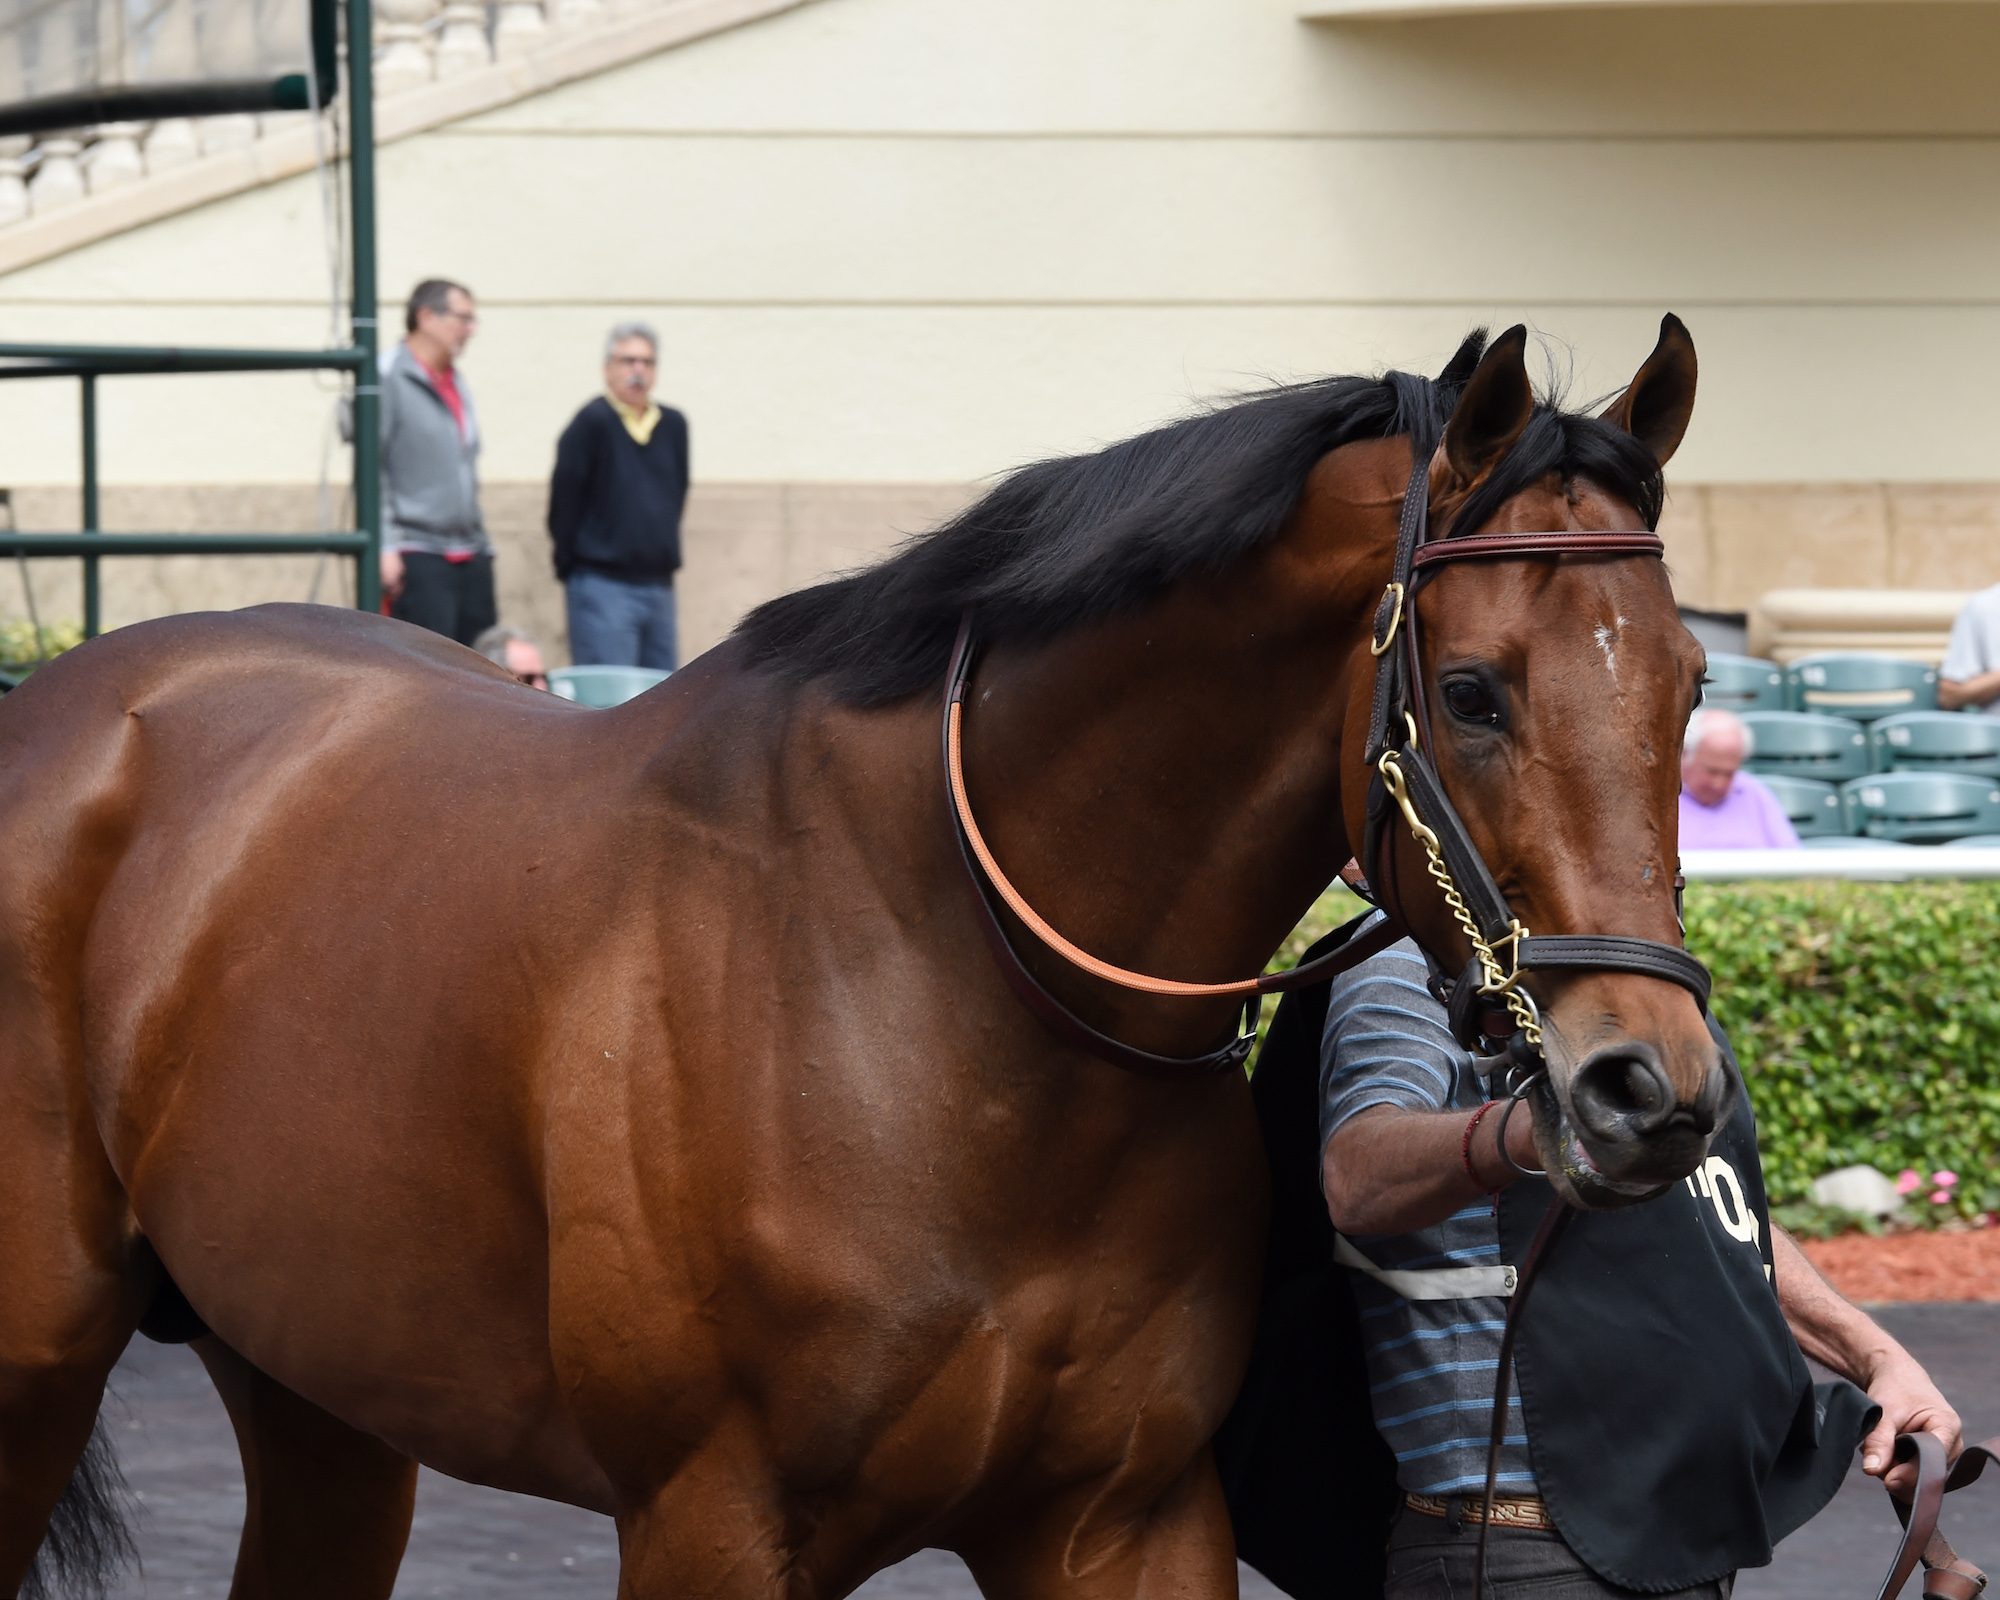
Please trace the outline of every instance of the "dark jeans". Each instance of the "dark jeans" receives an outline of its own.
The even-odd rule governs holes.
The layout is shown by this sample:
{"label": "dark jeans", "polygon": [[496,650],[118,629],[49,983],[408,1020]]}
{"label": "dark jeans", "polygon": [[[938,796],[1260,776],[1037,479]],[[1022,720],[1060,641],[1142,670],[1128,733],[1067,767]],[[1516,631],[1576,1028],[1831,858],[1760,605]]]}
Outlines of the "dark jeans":
{"label": "dark jeans", "polygon": [[438,554],[405,551],[403,555],[404,579],[402,590],[392,604],[391,615],[471,646],[477,636],[497,623],[492,557],[485,553],[465,562],[453,562]]}
{"label": "dark jeans", "polygon": [[[1496,1526],[1488,1539],[1487,1586],[1491,1600],[1640,1600],[1634,1593],[1611,1584],[1588,1569],[1555,1532]],[[1385,1600],[1474,1600],[1471,1575],[1480,1526],[1467,1520],[1455,1535],[1448,1521],[1402,1508],[1389,1542]],[[1654,1598],[1649,1600],[1730,1600],[1734,1576]]]}
{"label": "dark jeans", "polygon": [[672,672],[678,668],[675,592],[670,582],[634,582],[578,567],[566,581],[566,603],[571,659],[577,665],[635,666]]}

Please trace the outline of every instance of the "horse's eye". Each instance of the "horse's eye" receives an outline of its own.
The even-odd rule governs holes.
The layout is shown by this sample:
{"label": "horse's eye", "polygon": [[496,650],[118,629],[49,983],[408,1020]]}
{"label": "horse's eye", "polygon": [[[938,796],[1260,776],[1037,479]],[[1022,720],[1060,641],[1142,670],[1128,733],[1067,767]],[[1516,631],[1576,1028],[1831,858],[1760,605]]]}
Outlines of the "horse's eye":
{"label": "horse's eye", "polygon": [[1452,714],[1463,721],[1493,725],[1499,722],[1498,710],[1486,688],[1475,680],[1461,678],[1449,681],[1443,687],[1443,697]]}

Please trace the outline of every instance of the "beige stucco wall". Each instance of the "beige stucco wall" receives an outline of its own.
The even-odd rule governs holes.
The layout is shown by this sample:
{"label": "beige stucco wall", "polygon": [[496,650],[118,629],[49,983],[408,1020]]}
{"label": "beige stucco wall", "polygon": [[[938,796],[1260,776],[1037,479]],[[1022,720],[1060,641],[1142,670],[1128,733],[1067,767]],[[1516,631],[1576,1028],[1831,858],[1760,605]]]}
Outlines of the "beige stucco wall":
{"label": "beige stucco wall", "polygon": [[[599,339],[614,317],[646,315],[665,335],[662,394],[691,415],[697,480],[726,486],[703,504],[789,506],[794,541],[847,548],[854,523],[831,489],[917,499],[1050,451],[1084,448],[1261,379],[1399,364],[1434,369],[1469,325],[1529,320],[1576,395],[1612,390],[1648,350],[1662,309],[1686,317],[1702,350],[1702,403],[1675,473],[1676,555],[1690,599],[1730,608],[1827,566],[1952,588],[1988,582],[2000,394],[1985,376],[2000,363],[2000,109],[1987,78],[2000,50],[2000,7],[1980,5],[1653,6],[1395,23],[1309,23],[1285,0],[825,0],[386,147],[381,155],[384,284],[442,271],[478,289],[485,321],[465,366],[483,414],[496,523],[546,475],[555,434],[595,383]],[[309,343],[326,336],[318,193],[308,175],[136,230],[0,278],[0,338]],[[106,477],[131,486],[300,485],[345,468],[328,435],[331,392],[308,376],[114,380],[103,385]],[[76,423],[68,385],[0,385],[0,484],[73,482]],[[749,558],[754,540],[684,583],[688,611],[716,615],[807,573],[811,559]],[[865,514],[872,549],[900,513]]]}

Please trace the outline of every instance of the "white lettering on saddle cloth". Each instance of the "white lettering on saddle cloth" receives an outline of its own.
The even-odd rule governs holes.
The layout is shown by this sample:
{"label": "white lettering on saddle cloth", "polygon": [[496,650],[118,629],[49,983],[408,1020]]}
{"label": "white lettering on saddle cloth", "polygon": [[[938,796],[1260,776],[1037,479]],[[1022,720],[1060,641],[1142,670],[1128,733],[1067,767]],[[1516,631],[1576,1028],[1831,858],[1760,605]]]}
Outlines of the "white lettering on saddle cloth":
{"label": "white lettering on saddle cloth", "polygon": [[[1757,1248],[1759,1233],[1758,1218],[1748,1205],[1739,1176],[1731,1164],[1722,1156],[1711,1156],[1684,1181],[1691,1195],[1709,1200],[1723,1229],[1731,1238]],[[1770,1276],[1768,1264],[1764,1271]]]}

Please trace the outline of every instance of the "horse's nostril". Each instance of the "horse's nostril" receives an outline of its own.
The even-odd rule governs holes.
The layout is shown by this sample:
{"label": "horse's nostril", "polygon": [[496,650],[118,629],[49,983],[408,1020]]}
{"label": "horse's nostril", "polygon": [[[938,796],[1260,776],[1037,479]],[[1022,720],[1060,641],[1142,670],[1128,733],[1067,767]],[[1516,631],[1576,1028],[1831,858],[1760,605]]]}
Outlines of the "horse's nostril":
{"label": "horse's nostril", "polygon": [[1690,1111],[1689,1119],[1697,1133],[1705,1137],[1713,1132],[1718,1124],[1733,1107],[1730,1076],[1726,1069],[1718,1062],[1708,1073],[1700,1093]]}
{"label": "horse's nostril", "polygon": [[1575,1115],[1586,1130],[1604,1139],[1642,1138],[1663,1129],[1676,1114],[1676,1094],[1659,1062],[1641,1048],[1628,1047],[1595,1054],[1580,1066],[1570,1090]]}

